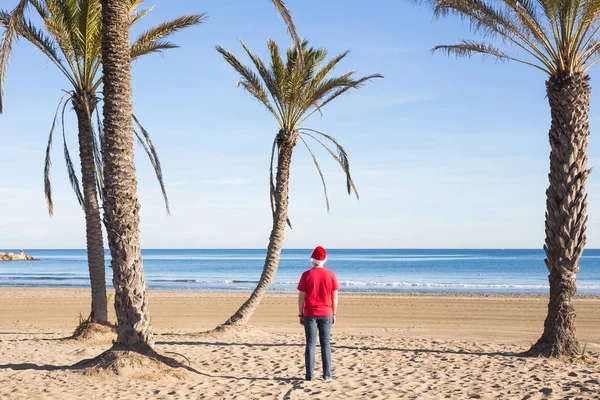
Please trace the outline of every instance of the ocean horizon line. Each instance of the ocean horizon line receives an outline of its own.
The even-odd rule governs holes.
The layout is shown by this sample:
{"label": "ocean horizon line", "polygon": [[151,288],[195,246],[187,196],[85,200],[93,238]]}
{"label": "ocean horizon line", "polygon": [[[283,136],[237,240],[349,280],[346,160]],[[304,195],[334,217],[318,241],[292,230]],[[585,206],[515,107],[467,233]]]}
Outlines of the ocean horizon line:
{"label": "ocean horizon line", "polygon": [[[406,251],[417,250],[450,250],[454,251],[459,250],[491,250],[495,251],[512,250],[543,251],[543,248],[517,247],[443,247],[383,247],[379,248],[371,247],[328,247],[327,250],[332,251],[340,250],[344,251],[351,250],[383,250],[387,251],[392,250]],[[142,247],[142,250],[230,250],[266,250],[266,247],[262,248],[254,247],[201,247],[196,248],[188,247]],[[21,248],[0,248],[0,252],[19,251],[86,251],[86,248],[33,248],[23,247]],[[314,247],[286,247],[283,251],[289,250],[290,251],[307,250],[311,251]],[[600,250],[600,248],[590,247],[586,247],[585,250]],[[106,247],[104,251],[110,251]]]}

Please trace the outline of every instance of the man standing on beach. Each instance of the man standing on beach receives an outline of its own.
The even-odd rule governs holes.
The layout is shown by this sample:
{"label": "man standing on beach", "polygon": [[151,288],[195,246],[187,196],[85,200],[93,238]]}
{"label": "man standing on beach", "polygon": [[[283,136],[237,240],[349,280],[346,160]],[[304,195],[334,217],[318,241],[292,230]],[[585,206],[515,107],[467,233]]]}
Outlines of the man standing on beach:
{"label": "man standing on beach", "polygon": [[300,324],[304,326],[306,337],[305,362],[306,373],[305,379],[309,381],[314,378],[314,366],[317,330],[318,330],[323,369],[323,379],[327,381],[331,380],[331,358],[330,335],[331,327],[335,322],[338,300],[339,285],[335,273],[323,267],[327,259],[325,248],[317,246],[310,257],[313,268],[303,273],[298,285],[299,294],[298,299],[299,318]]}

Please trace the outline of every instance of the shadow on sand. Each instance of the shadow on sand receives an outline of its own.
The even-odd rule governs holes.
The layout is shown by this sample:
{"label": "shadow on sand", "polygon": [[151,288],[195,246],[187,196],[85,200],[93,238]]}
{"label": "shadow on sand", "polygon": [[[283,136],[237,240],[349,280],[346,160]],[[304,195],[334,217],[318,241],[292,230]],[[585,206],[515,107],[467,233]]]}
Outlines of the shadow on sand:
{"label": "shadow on sand", "polygon": [[[426,349],[395,348],[391,347],[350,346],[344,345],[339,346],[332,342],[331,345],[333,349],[342,349],[360,351],[376,351],[395,352],[435,354],[475,355],[480,356],[497,357],[495,356],[525,358],[524,353],[502,352],[480,352],[461,350],[448,350]],[[240,343],[197,341],[184,342],[172,341],[161,341],[156,343],[157,345],[206,346],[232,346],[255,347],[304,347],[304,344],[294,343]]]}
{"label": "shadow on sand", "polygon": [[16,371],[30,370],[45,371],[67,371],[82,370],[83,368],[72,365],[40,365],[32,363],[23,363],[19,364],[0,364],[0,370],[9,369]]}
{"label": "shadow on sand", "polygon": [[2,341],[7,342],[17,342],[40,341],[63,341],[72,339],[72,336],[64,337],[50,337],[52,338],[37,337],[40,335],[46,335],[46,336],[59,334],[60,333],[48,332],[0,332],[0,335],[23,335],[34,336],[20,339],[2,339]]}
{"label": "shadow on sand", "polygon": [[[251,381],[273,381],[291,384],[295,386],[304,382],[303,378],[296,377],[292,378],[280,377],[249,377],[213,374],[200,371],[190,366],[180,365],[177,368],[182,368],[197,375],[203,376],[207,378],[227,379],[231,380],[242,381],[246,380]],[[79,362],[73,365],[40,365],[32,363],[10,364],[6,364],[0,365],[0,370],[27,371],[27,370],[42,371],[46,371],[50,372],[55,371],[84,371],[88,369]]]}

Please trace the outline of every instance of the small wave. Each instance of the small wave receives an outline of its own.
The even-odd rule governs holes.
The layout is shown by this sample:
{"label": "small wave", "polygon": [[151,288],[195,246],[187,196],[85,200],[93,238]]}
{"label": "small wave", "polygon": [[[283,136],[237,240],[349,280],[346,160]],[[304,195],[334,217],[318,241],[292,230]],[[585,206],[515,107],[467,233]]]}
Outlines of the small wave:
{"label": "small wave", "polygon": [[428,257],[428,258],[449,257],[481,257],[481,254],[411,254],[393,253],[371,254],[365,253],[367,254],[351,254],[346,257],[351,257],[371,259],[375,258],[377,259],[382,258],[386,258],[390,257],[395,258]]}
{"label": "small wave", "polygon": [[0,280],[10,280],[27,281],[46,280],[55,281],[78,280],[85,280],[88,278],[84,276],[60,276],[62,277],[54,276],[22,276],[16,275],[14,276],[0,276]]}
{"label": "small wave", "polygon": [[58,259],[63,260],[87,260],[87,256],[85,255],[48,255],[43,254],[39,255],[35,255],[34,257],[42,259],[50,259],[54,260]]}
{"label": "small wave", "polygon": [[149,282],[156,282],[187,283],[213,284],[256,284],[260,281],[256,280],[227,280],[219,279],[215,280],[193,279],[148,279]]}
{"label": "small wave", "polygon": [[330,263],[339,262],[344,262],[348,261],[355,262],[367,262],[373,264],[380,262],[420,262],[433,261],[437,262],[448,261],[465,261],[498,260],[524,260],[520,257],[506,257],[484,256],[466,256],[462,257],[456,256],[433,256],[429,255],[424,257],[404,256],[385,256],[375,257],[365,256],[365,258],[355,257],[348,257],[330,258]]}
{"label": "small wave", "polygon": [[482,284],[462,283],[458,282],[454,283],[415,282],[390,282],[368,281],[339,281],[340,286],[357,287],[357,286],[368,287],[415,287],[448,288],[478,288],[483,289],[490,288],[498,289],[502,288],[509,289],[538,289],[547,288],[549,285],[539,284]]}
{"label": "small wave", "polygon": [[232,282],[229,280],[213,280],[191,279],[148,279],[149,282],[161,282],[182,283],[198,283],[215,284],[222,283],[222,284]]}
{"label": "small wave", "polygon": [[[359,286],[376,287],[420,287],[443,288],[461,288],[484,289],[547,289],[549,284],[485,284],[463,283],[459,282],[453,283],[415,282],[389,282],[367,281],[339,281],[340,286],[355,287]],[[578,289],[600,289],[600,284],[578,284]]]}
{"label": "small wave", "polygon": [[211,256],[195,256],[177,255],[171,256],[167,255],[163,256],[143,256],[144,261],[150,261],[148,260],[157,261],[196,261],[233,261],[264,260],[264,256],[260,257],[250,257],[252,256],[244,257],[242,256],[238,257],[229,255],[217,256],[219,255]]}

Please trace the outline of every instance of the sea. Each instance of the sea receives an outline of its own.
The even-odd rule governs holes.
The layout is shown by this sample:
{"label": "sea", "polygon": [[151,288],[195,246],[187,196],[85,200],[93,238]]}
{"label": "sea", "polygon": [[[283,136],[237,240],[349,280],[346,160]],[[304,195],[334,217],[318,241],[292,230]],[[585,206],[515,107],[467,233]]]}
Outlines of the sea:
{"label": "sea", "polygon": [[[528,249],[427,249],[329,249],[327,267],[337,274],[341,292],[368,293],[455,293],[478,294],[548,294],[548,282],[543,250]],[[261,274],[266,250],[248,249],[149,249],[142,252],[147,286],[151,290],[248,292],[253,290]],[[37,261],[20,261],[0,262],[0,287],[89,288],[89,277],[85,250],[55,250],[25,249],[26,254],[36,257]],[[294,292],[301,273],[311,267],[309,259],[312,249],[284,249],[276,276],[269,290],[273,292]],[[577,277],[578,294],[600,295],[600,249],[587,249],[580,260],[580,271]],[[110,253],[106,251],[107,287],[112,288],[112,271],[110,267]]]}

